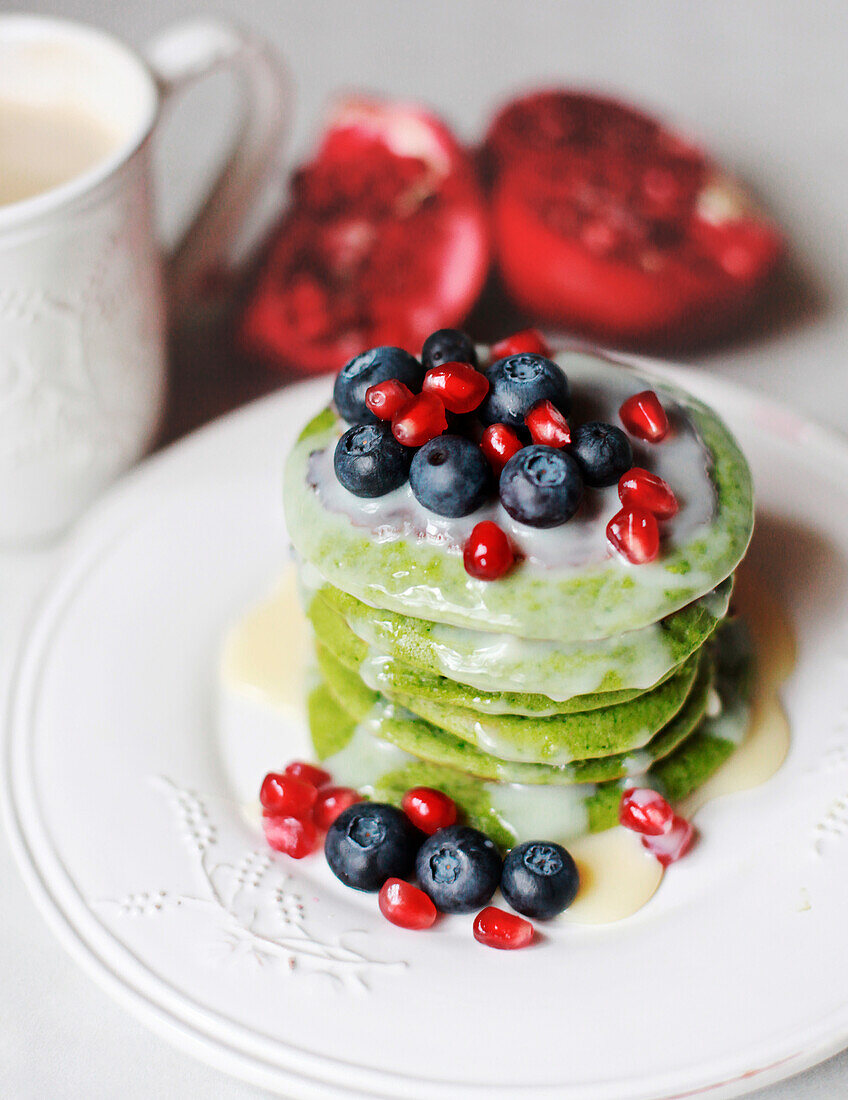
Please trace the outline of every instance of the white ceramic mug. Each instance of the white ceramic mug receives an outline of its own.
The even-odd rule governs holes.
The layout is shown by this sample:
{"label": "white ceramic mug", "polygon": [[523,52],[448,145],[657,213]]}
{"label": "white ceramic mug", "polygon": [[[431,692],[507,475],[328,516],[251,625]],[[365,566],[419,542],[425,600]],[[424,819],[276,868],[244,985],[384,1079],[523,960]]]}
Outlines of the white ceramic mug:
{"label": "white ceramic mug", "polygon": [[[263,44],[228,22],[203,18],[176,25],[156,38],[142,57],[102,31],[59,20],[25,15],[0,17],[0,110],[4,100],[77,109],[109,126],[117,139],[106,156],[64,183],[0,207],[0,544],[30,544],[58,534],[107,483],[132,464],[148,448],[158,425],[165,397],[165,310],[180,310],[226,261],[281,144],[289,101],[288,85],[277,61]],[[221,68],[234,70],[243,90],[243,117],[236,144],[214,188],[173,256],[163,257],[154,225],[149,144],[166,103],[185,86]]]}

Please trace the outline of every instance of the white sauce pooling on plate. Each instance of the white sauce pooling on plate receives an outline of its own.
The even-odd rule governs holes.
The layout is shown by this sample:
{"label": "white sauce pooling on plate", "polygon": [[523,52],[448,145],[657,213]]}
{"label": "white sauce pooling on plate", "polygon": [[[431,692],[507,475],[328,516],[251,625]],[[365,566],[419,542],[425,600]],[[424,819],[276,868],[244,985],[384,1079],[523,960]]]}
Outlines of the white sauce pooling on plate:
{"label": "white sauce pooling on plate", "polygon": [[[308,480],[327,511],[347,517],[353,525],[372,530],[376,543],[408,537],[442,545],[449,551],[458,553],[477,521],[493,519],[505,530],[530,567],[580,570],[606,561],[612,555],[605,536],[606,523],[621,507],[616,486],[598,490],[587,488],[580,510],[568,523],[548,530],[529,527],[512,520],[495,497],[470,516],[454,519],[439,516],[418,504],[408,483],[378,499],[357,498],[339,483],[333,468],[334,445],[314,452],[309,459]],[[635,465],[645,467],[669,482],[681,506],[677,516],[663,524],[664,544],[672,549],[688,542],[699,528],[706,528],[715,514],[715,491],[710,475],[711,457],[698,436],[685,409],[669,395],[663,393],[660,385],[593,357],[570,352],[556,357],[569,379],[572,396],[572,426],[595,419],[621,426],[617,411],[627,398],[652,384],[658,388],[672,428],[668,437],[657,445],[632,439]],[[674,580],[660,570],[661,583],[667,587]],[[652,571],[641,565],[640,577]]]}

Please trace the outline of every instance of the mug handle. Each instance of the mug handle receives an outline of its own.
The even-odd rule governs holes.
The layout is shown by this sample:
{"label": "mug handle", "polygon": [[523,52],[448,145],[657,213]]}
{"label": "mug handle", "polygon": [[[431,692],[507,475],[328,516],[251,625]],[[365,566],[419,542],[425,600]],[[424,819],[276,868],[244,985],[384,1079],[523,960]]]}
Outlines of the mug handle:
{"label": "mug handle", "polygon": [[207,291],[220,285],[220,275],[231,267],[231,251],[269,176],[288,129],[292,86],[282,65],[265,41],[229,21],[212,18],[196,18],[179,22],[160,33],[148,45],[144,53],[156,79],[164,104],[195,82],[217,71],[232,70],[241,88],[241,117],[235,140],[214,185],[167,261],[168,306],[172,317],[178,320],[190,304],[205,296]]}

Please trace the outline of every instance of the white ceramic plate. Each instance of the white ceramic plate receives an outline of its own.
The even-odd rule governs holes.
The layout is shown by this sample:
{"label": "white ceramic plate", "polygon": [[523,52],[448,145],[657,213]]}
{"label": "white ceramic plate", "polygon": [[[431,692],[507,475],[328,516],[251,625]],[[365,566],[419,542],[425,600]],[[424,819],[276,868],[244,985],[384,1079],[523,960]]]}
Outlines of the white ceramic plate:
{"label": "white ceramic plate", "polygon": [[784,693],[794,735],[788,762],[768,785],[709,804],[697,817],[703,839],[640,914],[615,926],[555,926],[537,947],[513,954],[490,951],[472,941],[469,918],[446,920],[428,934],[405,933],[382,920],[373,897],[347,890],[333,880],[320,856],[298,863],[272,855],[238,806],[239,790],[254,790],[264,771],[305,750],[303,728],[270,726],[260,712],[242,715],[244,743],[222,747],[216,737],[216,663],[222,633],[243,608],[269,588],[288,553],[279,497],[283,457],[301,423],[326,398],[326,380],[283,392],[230,416],[151,461],[121,485],[85,524],[37,616],[15,680],[6,747],[7,816],[25,875],[57,934],[94,977],[165,1036],[234,1074],[298,1098],[337,1096],[476,1098],[527,1096],[628,1100],[691,1095],[733,1096],[796,1072],[848,1044],[848,951],[844,950],[848,877],[848,447],[783,409],[699,373],[672,373],[726,416],[753,464],[759,496],[759,524],[752,555],[795,622],[801,657]]}

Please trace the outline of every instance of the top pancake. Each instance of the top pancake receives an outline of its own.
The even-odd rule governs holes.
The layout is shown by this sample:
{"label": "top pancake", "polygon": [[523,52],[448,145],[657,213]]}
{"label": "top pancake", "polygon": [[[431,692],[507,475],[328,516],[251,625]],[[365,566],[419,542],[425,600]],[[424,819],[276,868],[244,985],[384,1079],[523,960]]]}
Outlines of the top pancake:
{"label": "top pancake", "polygon": [[[376,500],[357,498],[345,490],[332,474],[332,452],[346,425],[328,408],[308,425],[288,459],[285,483],[285,505],[289,532],[298,554],[317,571],[318,577],[371,606],[475,630],[565,642],[601,639],[648,626],[705,595],[731,574],[746,550],[753,526],[752,484],[748,466],[735,440],[714,412],[676,387],[595,355],[571,352],[556,357],[571,382],[573,397],[572,424],[598,418],[617,424],[617,409],[626,398],[644,389],[655,389],[668,414],[672,429],[668,438],[659,444],[634,443],[634,463],[659,474],[670,483],[681,504],[679,515],[663,526],[666,533],[659,558],[644,565],[630,565],[606,546],[604,527],[619,506],[616,489],[587,490],[585,503],[572,521],[544,532],[513,521],[496,500],[461,520],[447,520],[427,512],[414,500],[408,485]],[[495,518],[525,557],[507,576],[493,583],[473,579],[464,570],[461,548],[471,527],[482,518]]]}

